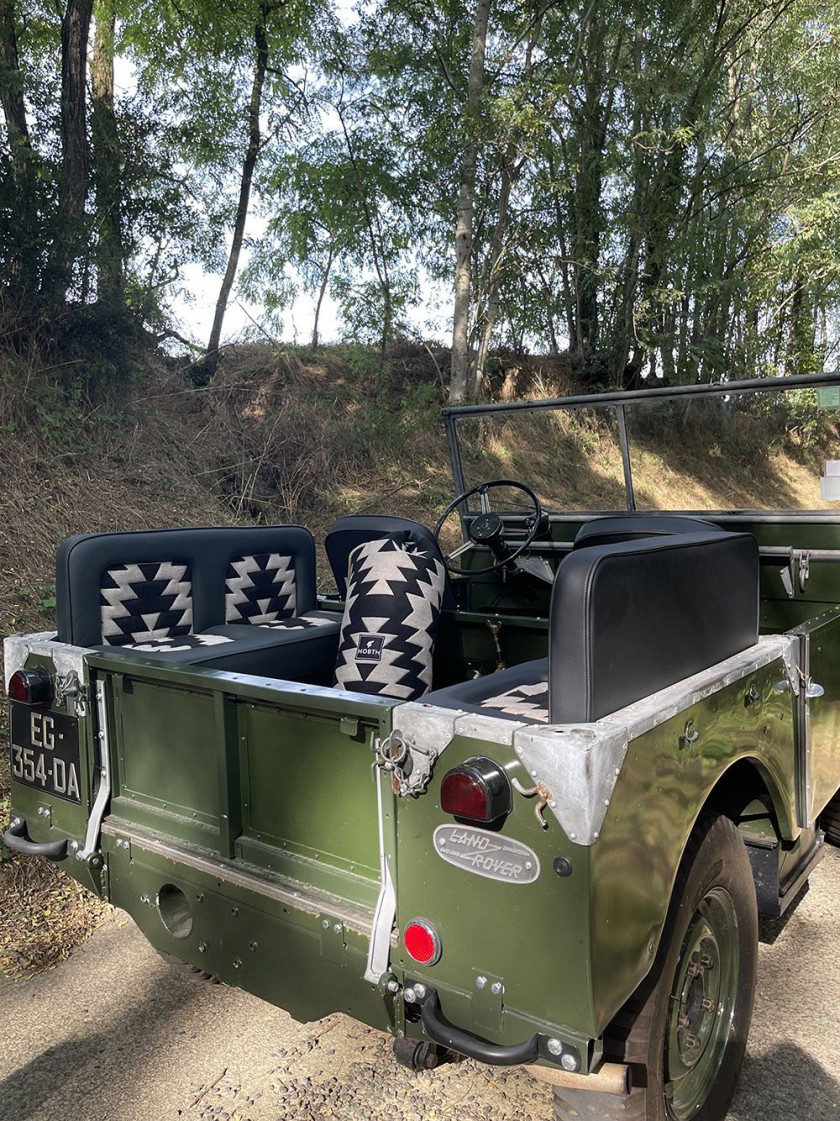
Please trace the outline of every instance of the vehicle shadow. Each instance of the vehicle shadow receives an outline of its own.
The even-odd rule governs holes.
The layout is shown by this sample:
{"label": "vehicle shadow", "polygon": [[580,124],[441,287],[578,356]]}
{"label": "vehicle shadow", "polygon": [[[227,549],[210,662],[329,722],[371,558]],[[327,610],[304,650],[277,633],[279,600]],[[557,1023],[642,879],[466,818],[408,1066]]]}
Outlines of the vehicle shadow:
{"label": "vehicle shadow", "polygon": [[764,917],[760,921],[759,938],[761,943],[765,945],[773,945],[784,931],[809,892],[810,885],[807,880],[802,886],[782,916],[773,919]]}
{"label": "vehicle shadow", "polygon": [[726,1121],[806,1121],[835,1116],[840,1106],[840,1083],[834,1078],[802,1048],[792,1043],[788,1045],[776,1045],[768,1054],[745,1059],[738,1089]]}

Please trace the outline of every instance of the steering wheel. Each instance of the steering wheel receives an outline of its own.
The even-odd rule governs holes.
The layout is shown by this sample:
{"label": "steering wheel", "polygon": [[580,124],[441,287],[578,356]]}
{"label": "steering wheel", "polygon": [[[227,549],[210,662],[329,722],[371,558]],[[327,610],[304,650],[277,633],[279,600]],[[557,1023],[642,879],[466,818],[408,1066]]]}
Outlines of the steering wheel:
{"label": "steering wheel", "polygon": [[[469,540],[442,558],[448,572],[458,575],[476,575],[490,573],[505,567],[523,553],[532,543],[543,522],[542,506],[536,493],[527,485],[511,480],[497,479],[480,483],[456,497],[446,508],[438,519],[433,532],[436,539],[440,544],[440,533],[447,518],[473,495],[478,493],[482,512],[468,524],[467,531]],[[488,490],[500,487],[511,487],[524,491],[534,509],[526,523],[528,531],[524,540],[514,549],[504,539],[504,524],[500,515],[491,511]],[[487,546],[494,557],[494,562],[486,567],[466,569],[451,563],[478,545]]]}

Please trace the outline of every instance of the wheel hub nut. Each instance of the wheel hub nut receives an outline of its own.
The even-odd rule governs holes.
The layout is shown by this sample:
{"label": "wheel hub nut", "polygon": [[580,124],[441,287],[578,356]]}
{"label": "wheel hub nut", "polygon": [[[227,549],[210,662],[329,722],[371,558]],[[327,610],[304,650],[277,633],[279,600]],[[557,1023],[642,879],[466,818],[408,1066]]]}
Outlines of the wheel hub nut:
{"label": "wheel hub nut", "polygon": [[699,1049],[701,1044],[699,1038],[692,1034],[687,1034],[685,1041],[685,1045],[690,1049]]}

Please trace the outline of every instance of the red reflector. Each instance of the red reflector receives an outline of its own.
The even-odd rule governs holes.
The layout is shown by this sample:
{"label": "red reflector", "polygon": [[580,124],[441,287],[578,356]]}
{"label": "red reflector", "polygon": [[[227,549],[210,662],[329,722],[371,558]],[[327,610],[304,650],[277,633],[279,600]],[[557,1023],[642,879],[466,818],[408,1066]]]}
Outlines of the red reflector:
{"label": "red reflector", "polygon": [[441,785],[441,808],[443,812],[455,816],[481,821],[489,821],[489,792],[481,780],[462,770],[453,770],[446,775]]}
{"label": "red reflector", "polygon": [[441,945],[439,936],[431,924],[421,920],[414,920],[406,926],[403,937],[406,950],[411,957],[419,963],[429,965],[433,964],[439,959],[441,952]]}
{"label": "red reflector", "polygon": [[53,695],[52,679],[48,671],[43,667],[38,666],[33,669],[21,669],[12,674],[9,681],[8,694],[10,699],[30,705],[47,705],[51,702]]}

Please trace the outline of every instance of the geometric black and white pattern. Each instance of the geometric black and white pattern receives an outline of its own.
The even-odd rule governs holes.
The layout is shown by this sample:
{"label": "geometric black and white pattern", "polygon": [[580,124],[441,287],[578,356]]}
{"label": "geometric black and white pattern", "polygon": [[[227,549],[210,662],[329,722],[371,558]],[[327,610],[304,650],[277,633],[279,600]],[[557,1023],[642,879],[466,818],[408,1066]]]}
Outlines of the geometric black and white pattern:
{"label": "geometric black and white pattern", "polygon": [[294,615],[296,607],[294,557],[273,553],[246,555],[231,560],[226,572],[225,623],[250,623],[256,625],[265,625]]}
{"label": "geometric black and white pattern", "polygon": [[480,702],[481,707],[493,709],[512,715],[521,716],[531,720],[547,723],[549,718],[548,703],[548,682],[519,685],[497,696],[484,699]]}
{"label": "geometric black and white pattern", "polygon": [[102,629],[102,643],[110,645],[120,645],[164,639],[191,633],[193,620],[191,579],[188,565],[169,562],[150,562],[129,564],[106,570],[101,578],[100,595],[100,610]]}
{"label": "geometric black and white pattern", "polygon": [[429,690],[432,682],[432,655],[444,588],[445,572],[441,561],[432,554],[386,538],[363,543],[355,548],[349,555],[346,604],[340,633],[335,676],[336,687],[359,692],[405,699],[417,698]]}
{"label": "geometric black and white pattern", "polygon": [[280,621],[256,624],[264,629],[288,631],[295,630],[302,630],[335,625],[337,614],[334,618],[310,617],[303,616],[286,619]]}
{"label": "geometric black and white pattern", "polygon": [[124,644],[122,645],[136,651],[163,652],[172,652],[204,648],[234,641],[231,637],[205,634],[190,634],[179,637],[175,636],[136,643]]}

